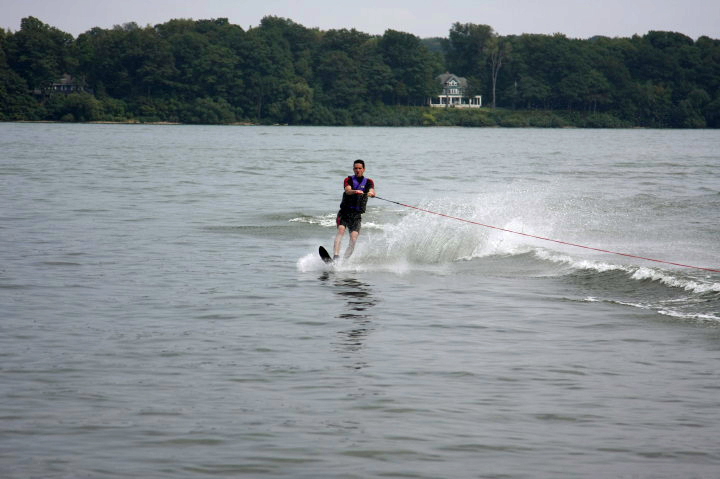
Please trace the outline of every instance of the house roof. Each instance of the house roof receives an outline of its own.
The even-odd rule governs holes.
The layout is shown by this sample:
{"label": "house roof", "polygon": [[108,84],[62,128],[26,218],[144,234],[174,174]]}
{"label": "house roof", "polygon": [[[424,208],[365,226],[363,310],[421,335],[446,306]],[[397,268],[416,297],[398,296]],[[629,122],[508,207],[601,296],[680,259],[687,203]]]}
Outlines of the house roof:
{"label": "house roof", "polygon": [[75,78],[70,75],[70,74],[66,73],[64,75],[55,82],[54,81],[53,85],[74,85],[77,83]]}
{"label": "house roof", "polygon": [[457,80],[459,84],[462,88],[467,88],[468,84],[467,79],[448,72],[446,72],[435,78],[440,82],[440,83],[444,85],[453,78]]}

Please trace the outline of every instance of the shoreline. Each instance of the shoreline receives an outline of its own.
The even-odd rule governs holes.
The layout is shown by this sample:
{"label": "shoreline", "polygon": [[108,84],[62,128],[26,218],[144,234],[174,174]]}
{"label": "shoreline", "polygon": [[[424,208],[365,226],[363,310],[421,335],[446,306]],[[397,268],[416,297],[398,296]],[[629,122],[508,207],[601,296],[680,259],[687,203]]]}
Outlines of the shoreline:
{"label": "shoreline", "polygon": [[[183,125],[196,125],[229,126],[258,126],[258,123],[246,122],[237,122],[221,124],[201,124],[163,121],[151,122],[143,122],[138,120],[116,121],[105,120],[83,122],[77,121],[71,122],[56,120],[9,120],[5,121],[0,121],[0,123],[26,123],[49,124],[98,124],[121,125],[172,125],[176,126]],[[268,126],[288,126],[286,125],[279,125],[265,125]]]}
{"label": "shoreline", "polygon": [[496,109],[485,108],[473,110],[448,108],[444,109],[432,109],[425,107],[412,107],[399,106],[390,108],[379,108],[371,111],[352,114],[339,111],[324,118],[307,118],[291,123],[285,121],[275,122],[265,120],[243,119],[225,122],[184,122],[177,117],[167,120],[156,117],[146,118],[147,122],[140,118],[92,119],[88,121],[36,120],[1,120],[31,123],[61,123],[152,125],[212,125],[235,126],[304,126],[407,127],[455,127],[478,128],[520,128],[563,129],[567,128],[590,129],[716,129],[708,126],[683,127],[673,126],[667,123],[660,123],[652,126],[624,120],[610,112],[594,112],[563,110],[516,110],[500,108]]}
{"label": "shoreline", "polygon": [[[384,128],[469,128],[532,129],[580,129],[651,130],[680,130],[684,128],[657,128],[641,126],[607,127],[593,127],[572,125],[550,126],[510,126],[497,124],[480,126],[456,124],[416,125],[316,125],[302,124],[298,125],[284,124],[267,124],[248,122],[216,123],[188,123],[159,121],[161,122],[142,122],[137,120],[119,121],[103,121],[69,122],[54,120],[0,120],[0,123],[54,124],[76,125],[80,124],[91,125],[142,125],[165,126],[264,126],[285,127],[289,126],[298,127],[346,127],[369,128],[373,127]],[[715,128],[694,128],[698,130],[715,130]]]}
{"label": "shoreline", "polygon": [[[92,124],[99,125],[142,125],[165,126],[262,126],[285,127],[347,127],[368,128],[372,127],[385,128],[501,128],[514,129],[519,127],[512,127],[499,125],[479,126],[453,125],[400,125],[396,126],[380,125],[320,125],[300,124],[296,125],[286,124],[266,124],[246,122],[222,123],[218,124],[212,123],[192,123],[170,122],[151,122],[129,121],[103,121],[71,122],[48,120],[10,120],[8,121],[0,121],[2,123],[56,124],[76,125],[83,124],[88,125]],[[529,126],[520,128],[545,129],[584,129],[581,127],[570,125],[556,127]],[[615,128],[606,128],[609,129],[651,129],[650,127],[637,127]]]}

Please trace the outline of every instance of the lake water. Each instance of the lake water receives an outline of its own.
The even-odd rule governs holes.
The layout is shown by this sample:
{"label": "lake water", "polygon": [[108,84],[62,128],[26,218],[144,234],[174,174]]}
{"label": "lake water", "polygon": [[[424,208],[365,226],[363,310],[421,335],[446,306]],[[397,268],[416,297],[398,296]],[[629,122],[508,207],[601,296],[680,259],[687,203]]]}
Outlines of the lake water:
{"label": "lake water", "polygon": [[[0,475],[4,478],[400,477],[425,478],[717,478],[720,474],[720,272],[720,230],[720,131],[262,127],[26,124],[1,123],[0,136]],[[370,199],[355,255],[334,268],[319,261],[317,246],[331,247],[343,180],[357,157],[363,159],[382,199]],[[513,232],[701,268],[678,266],[538,239]]]}

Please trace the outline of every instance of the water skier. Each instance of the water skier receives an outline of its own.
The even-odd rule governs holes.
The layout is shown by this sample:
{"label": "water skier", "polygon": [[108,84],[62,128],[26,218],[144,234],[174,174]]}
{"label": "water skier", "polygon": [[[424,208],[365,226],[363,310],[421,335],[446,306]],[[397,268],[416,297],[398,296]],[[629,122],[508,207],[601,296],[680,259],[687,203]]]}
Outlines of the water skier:
{"label": "water skier", "polygon": [[365,169],[365,164],[363,160],[356,160],[353,164],[353,169],[354,175],[344,178],[344,190],[340,207],[336,220],[337,226],[337,232],[334,244],[334,261],[339,258],[342,238],[347,228],[350,232],[350,239],[344,257],[348,258],[352,255],[361,227],[361,216],[365,211],[368,197],[375,197],[374,180],[364,177]]}

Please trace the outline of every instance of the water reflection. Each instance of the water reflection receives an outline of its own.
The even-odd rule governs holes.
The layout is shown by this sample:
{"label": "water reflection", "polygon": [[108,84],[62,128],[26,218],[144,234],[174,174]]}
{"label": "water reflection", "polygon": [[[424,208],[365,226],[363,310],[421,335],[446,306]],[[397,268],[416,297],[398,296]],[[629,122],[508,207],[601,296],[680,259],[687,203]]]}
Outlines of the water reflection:
{"label": "water reflection", "polygon": [[369,366],[358,354],[364,347],[367,337],[373,330],[373,318],[369,311],[377,302],[369,285],[354,278],[347,278],[331,277],[329,273],[325,272],[320,279],[331,283],[337,296],[343,299],[344,310],[335,317],[348,323],[348,328],[338,331],[337,351],[347,354],[344,357],[353,359],[353,368],[360,369]]}

